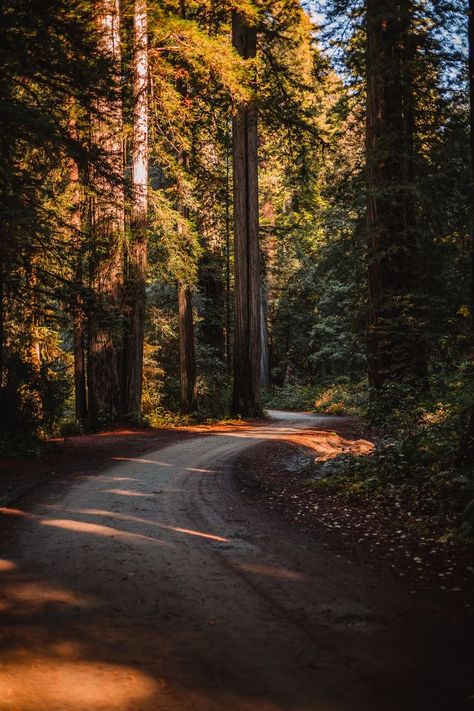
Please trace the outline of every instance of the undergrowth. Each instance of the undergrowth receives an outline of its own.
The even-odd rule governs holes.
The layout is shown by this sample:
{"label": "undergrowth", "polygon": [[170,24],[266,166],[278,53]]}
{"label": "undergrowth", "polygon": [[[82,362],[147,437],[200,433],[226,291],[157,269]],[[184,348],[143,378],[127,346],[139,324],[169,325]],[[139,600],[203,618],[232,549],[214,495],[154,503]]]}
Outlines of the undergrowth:
{"label": "undergrowth", "polygon": [[474,536],[474,468],[466,463],[461,465],[459,455],[459,433],[462,429],[466,411],[466,388],[460,387],[459,381],[453,381],[445,390],[443,400],[436,400],[432,395],[424,401],[408,386],[391,386],[378,393],[377,401],[370,400],[363,418],[375,442],[374,452],[368,455],[341,455],[327,464],[317,466],[311,486],[331,491],[342,499],[369,502],[376,497],[383,498],[396,509],[419,512],[447,530],[454,530],[467,538]]}

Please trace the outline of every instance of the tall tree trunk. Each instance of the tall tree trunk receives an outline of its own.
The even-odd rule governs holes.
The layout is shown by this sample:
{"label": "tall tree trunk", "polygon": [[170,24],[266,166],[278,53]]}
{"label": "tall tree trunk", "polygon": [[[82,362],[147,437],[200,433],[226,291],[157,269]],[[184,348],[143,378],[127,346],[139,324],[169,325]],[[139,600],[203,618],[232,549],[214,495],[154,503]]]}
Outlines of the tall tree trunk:
{"label": "tall tree trunk", "polygon": [[[470,152],[471,164],[470,199],[471,224],[470,245],[471,275],[471,297],[470,362],[468,377],[474,378],[474,0],[469,0],[468,31],[469,65],[469,86],[470,108]],[[474,464],[474,403],[472,403],[467,414],[467,422],[461,440],[457,456],[457,463],[469,465]]]}
{"label": "tall tree trunk", "polygon": [[227,374],[230,375],[232,371],[231,325],[231,256],[230,252],[231,248],[230,231],[230,136],[229,129],[227,129],[227,137],[225,149],[226,151],[226,183],[225,198],[226,202],[225,209],[225,289],[225,337],[226,359]]}
{"label": "tall tree trunk", "polygon": [[134,101],[133,120],[131,239],[128,254],[128,269],[126,287],[126,334],[124,352],[123,395],[123,411],[128,419],[139,420],[141,416],[145,306],[145,287],[147,264],[147,212],[148,164],[148,62],[147,9],[146,0],[135,0],[134,9],[134,45],[133,68]]}
{"label": "tall tree trunk", "polygon": [[92,285],[95,297],[89,320],[89,380],[89,422],[93,428],[101,421],[117,421],[121,414],[121,369],[123,338],[121,306],[123,275],[124,223],[125,219],[123,177],[124,173],[122,127],[122,106],[119,89],[121,56],[120,41],[120,10],[118,0],[97,0],[97,24],[101,36],[102,50],[112,63],[114,70],[114,95],[109,99],[101,99],[96,108],[96,117],[93,122],[93,133],[95,141],[101,148],[107,162],[107,175],[101,172],[93,176],[97,192],[93,200],[91,220],[93,241]]}
{"label": "tall tree trunk", "polygon": [[[81,289],[83,285],[83,268],[82,211],[82,202],[79,167],[77,161],[71,157],[69,175],[72,211],[71,216],[71,227],[73,244],[77,245],[76,264],[74,278],[74,286],[73,301],[71,305],[73,338],[75,418],[77,422],[84,426],[87,422],[87,394],[85,349],[86,322],[83,301],[81,295]],[[73,118],[70,122],[70,129],[77,139],[77,130],[76,123]]]}
{"label": "tall tree trunk", "polygon": [[387,0],[367,0],[367,122],[366,143],[367,165],[367,220],[369,263],[368,365],[369,383],[375,389],[387,383],[403,382],[418,386],[426,379],[426,364],[416,296],[419,258],[414,238],[413,182],[413,156],[406,154],[412,152],[413,140],[413,125],[409,110],[412,105],[412,88],[408,72],[404,74],[404,24],[406,20],[400,7],[405,3],[392,3]]}
{"label": "tall tree trunk", "polygon": [[189,287],[180,280],[178,283],[178,306],[179,328],[179,351],[180,373],[180,406],[182,414],[191,414],[197,410],[196,379],[193,314],[192,299],[192,293]]}
{"label": "tall tree trunk", "polygon": [[[77,256],[75,279],[76,291],[72,308],[73,316],[73,340],[74,374],[75,414],[77,423],[86,424],[88,415],[87,402],[85,346],[86,328],[86,322],[83,303],[80,294],[80,288],[83,282],[82,265],[82,255],[80,252]],[[72,219],[72,225],[77,235],[81,227],[80,202],[74,208]]]}
{"label": "tall tree trunk", "polygon": [[[261,401],[260,378],[261,374],[260,283],[259,222],[258,203],[258,156],[257,113],[254,102],[237,108],[233,118],[233,183],[234,239],[235,302],[234,353],[234,378],[232,412],[234,416],[254,417],[261,415]],[[232,36],[233,46],[243,58],[250,59],[256,56],[256,29],[248,25],[244,17],[236,11],[232,12]]]}
{"label": "tall tree trunk", "polygon": [[268,319],[268,288],[263,275],[262,274],[261,295],[261,386],[264,388],[270,388],[270,367],[269,344]]}
{"label": "tall tree trunk", "polygon": [[[192,302],[192,293],[190,287],[179,279],[178,286],[179,350],[180,380],[180,409],[183,414],[191,414],[197,410],[196,370],[194,334],[194,324]],[[180,186],[178,184],[178,209],[184,220],[189,220],[189,209],[184,203]],[[178,156],[178,162],[184,174],[189,171],[189,154],[182,149]],[[184,100],[187,96],[187,88],[184,82],[179,81],[178,88]],[[186,0],[180,0],[180,14],[182,18],[186,19]],[[183,228],[178,224],[178,232]]]}
{"label": "tall tree trunk", "polygon": [[5,357],[5,288],[5,270],[4,263],[3,246],[0,244],[0,397],[4,384]]}
{"label": "tall tree trunk", "polygon": [[[470,246],[471,270],[471,338],[474,338],[474,0],[469,0],[468,33],[469,65],[469,87],[470,109],[470,148],[471,170],[470,201],[471,223]],[[473,411],[473,436],[474,434],[474,409]]]}
{"label": "tall tree trunk", "polygon": [[85,348],[85,321],[83,312],[80,308],[74,311],[73,326],[74,373],[75,412],[76,422],[83,424],[87,422],[87,416],[86,373]]}

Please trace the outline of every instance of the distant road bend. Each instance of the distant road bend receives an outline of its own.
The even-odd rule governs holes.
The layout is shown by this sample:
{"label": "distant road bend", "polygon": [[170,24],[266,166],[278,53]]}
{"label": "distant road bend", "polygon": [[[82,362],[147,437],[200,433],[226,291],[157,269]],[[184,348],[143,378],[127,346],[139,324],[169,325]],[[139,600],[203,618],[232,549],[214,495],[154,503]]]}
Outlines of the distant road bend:
{"label": "distant road bend", "polygon": [[227,431],[189,439],[137,458],[116,458],[108,469],[47,490],[34,505],[4,510],[0,520],[0,645],[0,711],[232,711],[458,711],[474,707],[469,691],[469,666],[457,628],[442,606],[412,597],[408,590],[280,518],[240,491],[232,476],[232,460],[261,439],[280,439],[303,428],[321,428],[323,419],[302,413],[273,412],[271,421],[246,430]]}

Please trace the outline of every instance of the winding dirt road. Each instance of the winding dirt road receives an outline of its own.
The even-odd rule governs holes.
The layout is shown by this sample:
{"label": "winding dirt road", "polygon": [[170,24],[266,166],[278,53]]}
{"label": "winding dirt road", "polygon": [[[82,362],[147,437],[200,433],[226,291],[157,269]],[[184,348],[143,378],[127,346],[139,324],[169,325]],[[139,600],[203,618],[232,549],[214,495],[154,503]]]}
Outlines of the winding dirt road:
{"label": "winding dirt road", "polygon": [[321,428],[321,418],[273,412],[273,421],[253,428],[213,434],[175,444],[143,457],[115,460],[107,470],[76,479],[71,486],[55,485],[34,506],[4,510],[0,522],[1,550],[0,711],[314,711],[459,711],[473,707],[471,669],[465,643],[448,611],[432,603],[415,601],[408,591],[288,524],[239,491],[231,472],[232,458],[262,439],[286,437],[305,427]]}

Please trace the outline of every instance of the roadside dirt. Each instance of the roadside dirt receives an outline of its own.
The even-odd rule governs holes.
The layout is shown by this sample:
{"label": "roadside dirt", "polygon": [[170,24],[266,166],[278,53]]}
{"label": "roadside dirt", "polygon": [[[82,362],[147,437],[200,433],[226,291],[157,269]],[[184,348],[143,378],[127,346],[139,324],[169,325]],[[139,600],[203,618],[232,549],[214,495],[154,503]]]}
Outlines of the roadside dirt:
{"label": "roadside dirt", "polygon": [[[236,474],[243,489],[292,522],[356,556],[358,560],[370,564],[380,572],[404,580],[412,595],[427,595],[468,610],[474,607],[474,548],[471,542],[444,536],[443,528],[415,508],[411,511],[394,507],[393,501],[382,496],[350,499],[311,485],[308,461],[317,457],[326,460],[342,451],[362,453],[370,450],[366,443],[357,441],[333,448],[335,433],[331,435],[328,446],[324,446],[324,431],[315,435],[296,436],[288,440],[265,442],[242,454],[235,463]],[[345,423],[346,438],[355,437],[349,423]]]}
{"label": "roadside dirt", "polygon": [[[337,440],[327,437],[338,418],[312,418],[303,414],[275,413],[272,421],[173,434],[174,441],[160,448],[149,449],[150,439],[102,451],[100,470],[85,468],[79,447],[80,468],[47,486],[38,486],[34,494],[0,510],[0,711],[454,711],[473,709],[472,632],[468,619],[455,608],[438,601],[413,597],[405,584],[388,579],[324,537],[294,525],[235,486],[234,461],[260,444],[316,436],[333,448]],[[340,446],[356,447],[348,435],[338,434]]]}

